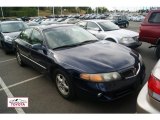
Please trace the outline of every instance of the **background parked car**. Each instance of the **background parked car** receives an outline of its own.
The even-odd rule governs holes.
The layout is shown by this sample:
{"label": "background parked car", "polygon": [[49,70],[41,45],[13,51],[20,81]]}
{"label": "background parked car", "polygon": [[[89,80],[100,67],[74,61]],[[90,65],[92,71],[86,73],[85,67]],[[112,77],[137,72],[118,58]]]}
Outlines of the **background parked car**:
{"label": "background parked car", "polygon": [[147,82],[140,92],[137,99],[137,112],[140,113],[160,113],[160,60],[159,60],[153,70],[148,80],[148,84]]}
{"label": "background parked car", "polygon": [[154,10],[150,11],[142,23],[140,27],[139,37],[141,41],[147,42],[152,44],[155,45],[156,49],[156,54],[157,58],[160,58],[160,10]]}
{"label": "background parked car", "polygon": [[21,21],[4,21],[0,22],[0,47],[4,49],[5,53],[7,53],[11,52],[15,50],[13,46],[13,42],[17,37],[20,33],[21,31],[29,27],[28,26],[26,23],[25,23]]}
{"label": "background parked car", "polygon": [[108,19],[115,23],[117,25],[121,27],[123,27],[127,28],[129,26],[129,22],[126,16],[122,15],[117,15],[113,16],[108,18]]}
{"label": "background parked car", "polygon": [[28,21],[30,22],[26,22],[28,26],[36,26],[40,25],[36,22]]}
{"label": "background parked car", "polygon": [[15,41],[16,51],[16,55],[19,65],[29,64],[38,70],[42,72],[49,72],[55,81],[58,92],[66,99],[72,99],[76,97],[76,94],[83,94],[89,97],[102,100],[109,101],[117,99],[128,94],[132,92],[140,86],[144,79],[145,70],[141,55],[134,51],[124,46],[116,44],[112,42],[105,41],[99,41],[97,38],[87,31],[77,26],[73,25],[69,25],[59,24],[60,25],[38,26],[33,28],[27,29],[21,33],[19,37]]}
{"label": "background parked car", "polygon": [[108,20],[83,20],[85,21],[81,21],[76,24],[80,26],[81,27],[82,27],[90,32],[94,35],[101,40],[106,40],[114,42],[121,44],[122,44],[128,47],[133,48],[139,47],[142,43],[138,40],[138,33],[130,30],[121,29],[116,25],[110,21]]}
{"label": "background parked car", "polygon": [[79,19],[73,18],[67,18],[67,19],[61,22],[61,23],[74,24],[80,21]]}

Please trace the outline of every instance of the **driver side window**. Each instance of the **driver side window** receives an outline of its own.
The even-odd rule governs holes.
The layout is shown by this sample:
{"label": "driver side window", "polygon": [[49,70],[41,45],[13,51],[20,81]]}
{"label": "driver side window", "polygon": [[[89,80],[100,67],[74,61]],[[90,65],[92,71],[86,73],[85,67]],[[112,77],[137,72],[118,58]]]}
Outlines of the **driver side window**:
{"label": "driver side window", "polygon": [[38,44],[38,43],[42,44],[43,42],[41,33],[37,30],[33,30],[31,38],[31,44]]}
{"label": "driver side window", "polygon": [[92,22],[88,22],[87,27],[87,29],[99,29],[99,27],[96,23]]}
{"label": "driver side window", "polygon": [[28,29],[24,30],[26,31],[21,32],[19,38],[22,39],[22,40],[27,42],[30,43],[30,36],[32,32],[32,29],[30,28]]}

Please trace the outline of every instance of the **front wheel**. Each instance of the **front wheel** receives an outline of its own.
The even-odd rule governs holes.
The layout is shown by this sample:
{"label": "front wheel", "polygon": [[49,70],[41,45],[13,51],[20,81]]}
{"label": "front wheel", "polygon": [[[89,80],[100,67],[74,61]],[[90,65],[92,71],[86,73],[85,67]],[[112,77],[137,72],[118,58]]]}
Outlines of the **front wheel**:
{"label": "front wheel", "polygon": [[61,70],[56,70],[54,75],[54,79],[56,82],[56,87],[58,91],[65,99],[72,100],[74,99],[76,95],[75,92],[73,83],[71,79],[66,73],[67,72],[65,72]]}
{"label": "front wheel", "polygon": [[159,60],[160,57],[160,44],[159,44],[156,49],[156,55]]}
{"label": "front wheel", "polygon": [[130,25],[127,23],[123,26],[126,28]]}
{"label": "front wheel", "polygon": [[17,61],[20,66],[24,66],[26,64],[22,61],[20,53],[17,51],[16,54]]}

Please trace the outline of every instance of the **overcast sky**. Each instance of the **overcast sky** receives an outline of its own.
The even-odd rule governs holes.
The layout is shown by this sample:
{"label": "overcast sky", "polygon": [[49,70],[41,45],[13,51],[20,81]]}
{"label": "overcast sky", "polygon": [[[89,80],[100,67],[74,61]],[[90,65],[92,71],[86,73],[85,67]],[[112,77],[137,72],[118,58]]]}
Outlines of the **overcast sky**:
{"label": "overcast sky", "polygon": [[94,7],[102,7],[102,6],[106,7],[110,10],[116,9],[123,10],[121,9],[130,10],[135,10],[140,8],[153,7],[160,7],[160,0],[0,0],[0,5],[3,6],[20,6],[18,7],[25,6],[41,6],[45,7],[50,6],[50,7],[55,6],[70,6],[74,7],[85,6],[89,6],[93,8]]}

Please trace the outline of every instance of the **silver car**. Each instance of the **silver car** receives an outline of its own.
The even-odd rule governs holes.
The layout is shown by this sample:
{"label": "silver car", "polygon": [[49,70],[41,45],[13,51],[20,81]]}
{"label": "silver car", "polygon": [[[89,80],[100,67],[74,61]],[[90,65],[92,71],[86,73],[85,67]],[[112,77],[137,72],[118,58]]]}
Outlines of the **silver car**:
{"label": "silver car", "polygon": [[160,59],[154,68],[150,76],[148,81],[142,89],[139,94],[137,100],[137,113],[160,113]]}
{"label": "silver car", "polygon": [[95,35],[98,39],[111,41],[114,42],[121,44],[122,44],[128,47],[133,48],[139,47],[142,43],[139,41],[138,36],[139,34],[136,32],[129,30],[119,28],[118,26],[109,20],[83,20],[85,21],[81,21],[76,24],[80,26],[81,27],[82,27],[90,32]]}

